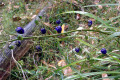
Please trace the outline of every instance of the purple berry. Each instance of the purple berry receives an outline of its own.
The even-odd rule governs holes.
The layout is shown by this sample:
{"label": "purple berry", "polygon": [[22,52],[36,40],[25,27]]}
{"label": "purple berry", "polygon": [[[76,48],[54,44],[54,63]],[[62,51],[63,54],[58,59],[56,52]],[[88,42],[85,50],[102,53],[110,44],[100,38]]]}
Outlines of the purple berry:
{"label": "purple berry", "polygon": [[75,48],[75,51],[78,53],[80,50],[80,48]]}
{"label": "purple berry", "polygon": [[58,26],[55,28],[58,33],[61,33],[62,29],[61,26]]}
{"label": "purple berry", "polygon": [[44,34],[46,33],[46,29],[45,28],[41,28],[41,33]]}
{"label": "purple berry", "polygon": [[39,45],[37,45],[36,48],[37,51],[42,51],[42,47]]}
{"label": "purple berry", "polygon": [[59,24],[62,22],[59,20],[57,20],[56,23]]}
{"label": "purple berry", "polygon": [[18,47],[21,45],[21,41],[17,41],[15,42]]}
{"label": "purple berry", "polygon": [[101,51],[102,54],[106,54],[107,52],[108,51],[104,48],[102,48]]}
{"label": "purple berry", "polygon": [[24,29],[21,27],[17,27],[16,30],[16,32],[20,34],[24,34]]}
{"label": "purple berry", "polygon": [[88,20],[88,26],[91,27],[92,25],[92,20]]}

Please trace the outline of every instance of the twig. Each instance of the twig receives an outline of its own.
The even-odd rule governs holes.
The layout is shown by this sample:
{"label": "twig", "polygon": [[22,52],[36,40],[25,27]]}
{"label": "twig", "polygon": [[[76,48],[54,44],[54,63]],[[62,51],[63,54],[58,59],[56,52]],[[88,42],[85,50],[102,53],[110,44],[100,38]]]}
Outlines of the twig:
{"label": "twig", "polygon": [[[29,50],[33,43],[29,41],[23,40],[21,45],[22,46],[18,48],[16,45],[16,41],[17,39],[18,41],[17,36],[14,36],[11,38],[15,40],[3,41],[5,42],[0,42],[2,45],[2,43],[6,43],[5,47],[1,50],[3,51],[0,51],[0,68],[4,70],[0,70],[0,80],[6,80],[6,79],[9,75],[10,74],[6,72],[9,71],[10,71],[10,64],[9,66],[10,62],[11,57],[12,59],[11,52],[11,51],[8,46],[9,46],[8,42],[11,42],[10,45],[14,46],[13,52],[14,50],[14,56],[16,60],[18,60],[23,56],[24,56],[27,51]],[[22,36],[25,37],[31,35],[34,31],[36,27],[40,27],[38,26],[36,26],[35,21],[36,20],[40,20],[39,16],[41,16],[45,15],[45,13],[49,8],[51,5],[51,4],[49,1],[48,4],[39,12],[37,17],[27,24],[24,28],[25,32]],[[12,61],[11,68],[13,68],[15,63],[13,62]],[[5,70],[5,72],[2,71]]]}
{"label": "twig", "polygon": [[23,76],[24,80],[26,80],[26,78],[23,70],[21,65],[17,62],[13,55],[13,49],[11,49],[12,53],[11,52],[12,56],[12,57],[15,63],[18,64],[21,69]]}

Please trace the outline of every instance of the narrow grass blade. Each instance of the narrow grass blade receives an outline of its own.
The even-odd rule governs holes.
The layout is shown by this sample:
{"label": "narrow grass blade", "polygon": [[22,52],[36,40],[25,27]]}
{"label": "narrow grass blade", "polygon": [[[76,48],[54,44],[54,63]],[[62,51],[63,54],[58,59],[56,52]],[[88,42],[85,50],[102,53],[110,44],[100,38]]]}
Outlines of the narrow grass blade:
{"label": "narrow grass blade", "polygon": [[114,78],[120,78],[120,75],[116,75],[118,76],[111,76],[102,78],[94,79],[97,80],[108,79],[108,78],[112,80],[113,79],[114,80]]}
{"label": "narrow grass blade", "polygon": [[81,42],[79,43],[82,43],[92,48],[94,47],[94,46],[80,39],[76,39],[79,41]]}
{"label": "narrow grass blade", "polygon": [[120,65],[120,62],[114,61],[109,59],[105,59],[97,58],[93,58],[91,59],[102,61],[106,61],[115,63],[119,63]]}
{"label": "narrow grass blade", "polygon": [[63,67],[59,68],[56,70],[48,74],[47,77],[51,75],[52,75],[53,72],[57,72],[63,69],[72,65],[76,65],[76,63],[80,63],[88,60],[86,59],[82,59],[84,60],[77,61],[67,65]]}
{"label": "narrow grass blade", "polygon": [[114,17],[107,21],[107,23],[108,23],[116,19],[120,18],[120,16],[116,16],[118,17]]}
{"label": "narrow grass blade", "polygon": [[96,47],[95,45],[95,48],[101,45],[102,44],[106,43],[106,42],[115,37],[120,36],[120,32],[116,32],[110,35],[99,43]]}
{"label": "narrow grass blade", "polygon": [[100,4],[96,5],[92,5],[82,6],[85,7],[95,7],[100,5],[103,6],[116,6],[120,5],[120,4]]}
{"label": "narrow grass blade", "polygon": [[90,13],[81,11],[68,11],[61,14],[70,13],[75,13],[87,16],[93,18],[98,21],[107,26],[110,26],[107,22],[96,16]]}
{"label": "narrow grass blade", "polygon": [[77,79],[81,77],[82,75],[82,77],[86,77],[94,75],[103,74],[103,73],[112,74],[120,74],[120,72],[114,71],[108,71],[106,72],[97,72],[85,73],[80,76],[81,75],[73,75],[66,78],[63,80],[68,80]]}

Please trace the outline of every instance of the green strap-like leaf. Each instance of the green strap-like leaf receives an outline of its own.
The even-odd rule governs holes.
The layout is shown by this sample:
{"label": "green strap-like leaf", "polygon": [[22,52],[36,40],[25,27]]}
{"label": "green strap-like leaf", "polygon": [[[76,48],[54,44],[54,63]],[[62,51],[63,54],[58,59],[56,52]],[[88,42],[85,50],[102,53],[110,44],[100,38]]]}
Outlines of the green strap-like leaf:
{"label": "green strap-like leaf", "polygon": [[115,63],[119,63],[120,65],[120,62],[118,61],[111,60],[109,59],[105,59],[97,58],[93,58],[91,59],[102,61],[106,61]]}
{"label": "green strap-like leaf", "polygon": [[113,38],[117,36],[120,36],[120,32],[116,32],[110,35],[106,38],[104,40],[100,40],[102,41],[96,46],[95,47],[95,48],[101,45],[102,44],[106,43],[108,41]]}
{"label": "green strap-like leaf", "polygon": [[96,16],[90,13],[81,11],[68,11],[61,14],[70,13],[76,13],[80,14],[93,18],[98,21],[107,26],[110,26],[107,22]]}
{"label": "green strap-like leaf", "polygon": [[109,71],[105,72],[106,71],[102,72],[94,72],[88,73],[84,73],[80,75],[73,75],[66,78],[63,80],[71,80],[80,78],[82,75],[82,77],[86,77],[94,75],[103,74],[103,73],[110,74],[120,74],[120,72],[116,71]]}
{"label": "green strap-like leaf", "polygon": [[102,6],[116,6],[120,5],[120,4],[100,4],[96,5],[92,5],[82,6],[85,7],[93,7],[101,5]]}

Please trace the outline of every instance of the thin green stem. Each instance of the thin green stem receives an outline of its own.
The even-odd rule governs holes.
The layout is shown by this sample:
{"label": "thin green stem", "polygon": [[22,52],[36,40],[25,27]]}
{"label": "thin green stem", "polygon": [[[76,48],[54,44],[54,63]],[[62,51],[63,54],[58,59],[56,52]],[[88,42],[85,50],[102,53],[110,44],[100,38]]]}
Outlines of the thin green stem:
{"label": "thin green stem", "polygon": [[[61,35],[71,33],[77,31],[90,31],[97,32],[109,35],[111,34],[107,32],[103,32],[99,30],[95,30],[85,29],[83,30],[73,30],[63,33],[56,34],[43,36],[37,36],[27,37],[23,37],[23,39],[27,39],[40,38],[52,37]],[[8,42],[10,42],[18,40],[19,39],[12,39],[12,40],[1,42],[0,43],[1,44]]]}
{"label": "thin green stem", "polygon": [[22,39],[28,39],[35,38],[39,38],[52,37],[57,36],[70,33],[77,31],[90,31],[97,32],[105,34],[110,35],[110,33],[104,32],[97,30],[92,30],[87,29],[83,30],[73,30],[63,33],[56,34],[43,36],[35,36],[29,37],[25,37]]}
{"label": "thin green stem", "polygon": [[11,40],[0,42],[0,44],[4,44],[5,43],[15,41],[19,39],[13,39]]}

